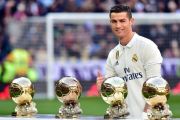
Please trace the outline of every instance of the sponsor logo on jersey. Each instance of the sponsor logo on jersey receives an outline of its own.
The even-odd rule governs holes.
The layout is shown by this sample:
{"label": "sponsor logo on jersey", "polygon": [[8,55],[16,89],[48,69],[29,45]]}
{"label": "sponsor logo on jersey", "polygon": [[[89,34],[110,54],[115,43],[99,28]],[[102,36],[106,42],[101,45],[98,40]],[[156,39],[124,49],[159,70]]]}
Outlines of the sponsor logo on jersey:
{"label": "sponsor logo on jersey", "polygon": [[132,58],[132,62],[136,63],[138,60],[138,58],[136,54],[134,54]]}
{"label": "sponsor logo on jersey", "polygon": [[142,78],[143,76],[141,72],[137,73],[130,73],[130,69],[128,68],[124,68],[124,72],[126,73],[126,76],[122,77],[123,80],[127,82],[128,80],[132,80]]}

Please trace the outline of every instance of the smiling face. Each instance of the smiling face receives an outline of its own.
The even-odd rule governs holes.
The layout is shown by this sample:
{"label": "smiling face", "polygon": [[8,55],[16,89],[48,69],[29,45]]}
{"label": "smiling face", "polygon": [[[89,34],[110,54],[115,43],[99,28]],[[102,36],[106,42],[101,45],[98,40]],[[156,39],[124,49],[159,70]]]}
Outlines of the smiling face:
{"label": "smiling face", "polygon": [[131,25],[133,24],[134,20],[133,18],[129,18],[127,14],[127,12],[120,12],[116,13],[114,12],[110,14],[110,20],[111,28],[114,34],[115,34],[122,45],[126,45],[131,39],[133,35],[132,29]]}

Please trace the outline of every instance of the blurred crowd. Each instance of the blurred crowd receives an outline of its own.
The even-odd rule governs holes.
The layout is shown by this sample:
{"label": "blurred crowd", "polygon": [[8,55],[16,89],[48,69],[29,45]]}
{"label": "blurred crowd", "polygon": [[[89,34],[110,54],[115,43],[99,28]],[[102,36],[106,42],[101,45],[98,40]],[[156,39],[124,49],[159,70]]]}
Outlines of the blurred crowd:
{"label": "blurred crowd", "polygon": [[[87,58],[85,57],[91,58],[95,58],[106,59],[109,52],[112,49],[118,44],[118,40],[114,34],[113,34],[109,25],[104,25],[96,24],[90,27],[87,25],[82,26],[78,25],[78,26],[69,27],[69,25],[64,25],[60,24],[56,26],[55,27],[55,33],[56,31],[55,40],[55,54],[57,57],[69,55],[69,56],[73,56]],[[178,24],[170,24],[162,25],[164,24],[160,24],[156,25],[139,25],[133,26],[133,30],[139,34],[148,38],[154,41],[158,46],[163,57],[166,58],[180,58],[180,25]],[[62,48],[61,50],[58,48]],[[85,56],[88,55],[90,56]]]}
{"label": "blurred crowd", "polygon": [[[152,12],[157,13],[180,13],[180,0],[0,0],[0,34],[1,32],[0,41],[0,45],[2,40],[9,39],[11,45],[15,47],[18,46],[24,47],[32,56],[33,60],[40,61],[46,61],[46,42],[45,23],[38,22],[36,23],[27,23],[26,20],[28,17],[37,16],[44,16],[48,13],[53,12],[89,12],[94,13],[105,12],[109,12],[111,6],[118,4],[127,4],[131,8],[133,13],[138,13],[143,12],[148,13]],[[118,44],[118,40],[111,31],[110,25],[102,25],[98,24],[92,25],[87,24],[83,25],[63,24],[54,24],[54,46],[55,56],[57,59],[62,58],[80,59],[84,59],[84,60],[97,58],[100,59],[106,59],[109,52],[112,48]],[[134,31],[143,36],[149,38],[155,42],[158,46],[163,56],[167,58],[180,58],[180,24],[159,24],[157,25],[143,25],[133,26]]]}

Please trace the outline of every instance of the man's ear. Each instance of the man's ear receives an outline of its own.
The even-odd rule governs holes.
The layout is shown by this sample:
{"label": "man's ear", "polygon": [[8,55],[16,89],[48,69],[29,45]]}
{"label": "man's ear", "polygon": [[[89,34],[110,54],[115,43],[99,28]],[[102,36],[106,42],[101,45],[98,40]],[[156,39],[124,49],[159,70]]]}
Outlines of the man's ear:
{"label": "man's ear", "polygon": [[131,26],[132,25],[134,21],[134,18],[131,18],[130,21]]}

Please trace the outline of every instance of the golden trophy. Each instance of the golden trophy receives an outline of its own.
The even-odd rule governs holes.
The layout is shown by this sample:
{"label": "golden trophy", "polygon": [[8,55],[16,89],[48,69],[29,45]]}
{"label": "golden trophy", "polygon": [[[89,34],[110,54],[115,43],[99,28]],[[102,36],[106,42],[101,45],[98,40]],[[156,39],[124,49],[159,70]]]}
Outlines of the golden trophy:
{"label": "golden trophy", "polygon": [[167,119],[172,116],[172,112],[169,109],[169,105],[166,104],[166,102],[168,99],[170,95],[170,88],[168,82],[161,77],[154,77],[145,81],[143,85],[142,92],[143,97],[146,102],[151,106],[147,111],[147,115],[150,120],[159,119]]}
{"label": "golden trophy", "polygon": [[11,98],[14,102],[18,104],[15,109],[15,112],[12,113],[12,116],[19,116],[19,117],[23,116],[30,117],[34,116],[37,112],[37,109],[35,108],[36,104],[35,103],[31,101],[34,96],[35,92],[34,86],[29,79],[28,79],[24,77],[19,77],[21,78],[14,79],[11,83],[9,87],[9,93]]}
{"label": "golden trophy", "polygon": [[131,113],[128,110],[128,106],[124,101],[127,96],[128,92],[127,86],[123,79],[119,77],[112,77],[108,78],[102,83],[100,93],[101,96],[105,102],[111,105],[107,110],[105,115],[104,116],[105,119],[114,118],[125,118]]}
{"label": "golden trophy", "polygon": [[77,118],[82,112],[82,110],[80,108],[80,104],[76,102],[80,97],[81,96],[82,88],[79,82],[76,78],[69,76],[65,77],[64,77],[59,80],[55,86],[55,91],[57,98],[60,102],[64,103],[64,105],[62,105],[59,109],[59,114],[55,116],[58,118]]}

